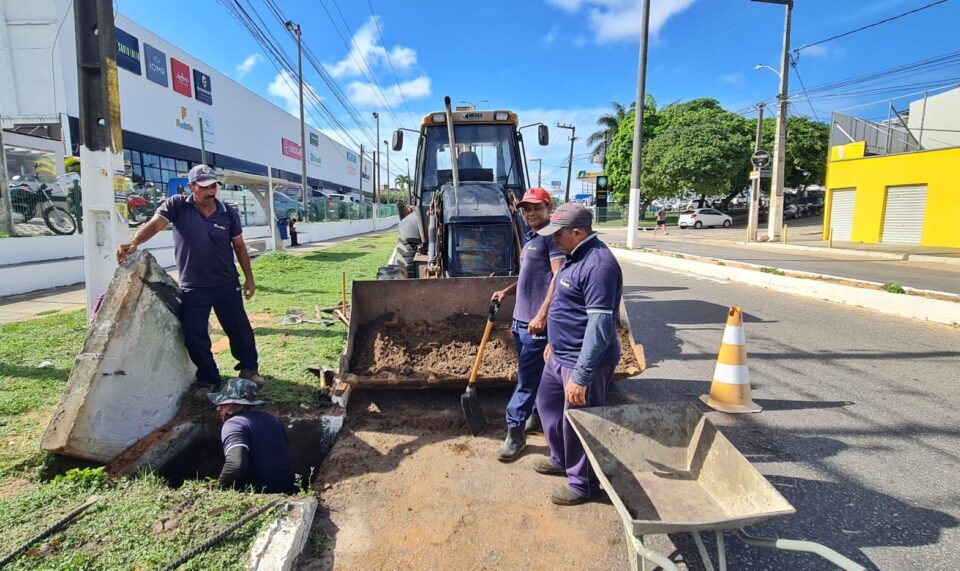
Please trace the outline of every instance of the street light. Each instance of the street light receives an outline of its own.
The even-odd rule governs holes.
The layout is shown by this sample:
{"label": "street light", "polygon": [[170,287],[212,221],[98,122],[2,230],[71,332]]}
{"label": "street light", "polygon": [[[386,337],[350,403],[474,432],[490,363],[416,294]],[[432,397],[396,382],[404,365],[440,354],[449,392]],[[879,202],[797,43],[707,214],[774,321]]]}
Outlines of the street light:
{"label": "street light", "polygon": [[460,100],[462,101],[459,101],[458,105],[464,103],[468,104],[469,105],[474,109],[476,109],[479,104],[485,103],[489,103],[491,101],[487,100],[480,100],[476,105],[472,102],[464,100]]}
{"label": "street light", "polygon": [[758,64],[753,68],[756,70],[765,69],[769,70],[774,73],[779,77],[781,77],[781,73],[774,68],[770,66],[763,64]]}
{"label": "street light", "polygon": [[285,24],[286,29],[292,33],[295,33],[297,39],[298,59],[299,106],[300,118],[301,165],[302,185],[302,194],[303,216],[309,222],[309,215],[308,202],[309,190],[307,174],[307,155],[305,129],[304,106],[304,86],[302,66],[302,37],[300,25],[288,20]]}

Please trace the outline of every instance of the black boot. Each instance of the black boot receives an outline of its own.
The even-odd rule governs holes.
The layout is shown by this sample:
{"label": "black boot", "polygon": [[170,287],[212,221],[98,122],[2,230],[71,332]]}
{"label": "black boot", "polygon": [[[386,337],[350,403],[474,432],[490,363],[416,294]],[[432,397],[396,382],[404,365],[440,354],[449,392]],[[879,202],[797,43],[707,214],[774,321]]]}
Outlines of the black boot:
{"label": "black boot", "polygon": [[525,440],[524,425],[513,427],[508,427],[506,438],[502,446],[498,450],[496,454],[498,459],[503,462],[508,462],[517,459],[525,446]]}
{"label": "black boot", "polygon": [[543,431],[539,416],[535,409],[531,414],[526,421],[524,426],[526,434],[539,433]]}

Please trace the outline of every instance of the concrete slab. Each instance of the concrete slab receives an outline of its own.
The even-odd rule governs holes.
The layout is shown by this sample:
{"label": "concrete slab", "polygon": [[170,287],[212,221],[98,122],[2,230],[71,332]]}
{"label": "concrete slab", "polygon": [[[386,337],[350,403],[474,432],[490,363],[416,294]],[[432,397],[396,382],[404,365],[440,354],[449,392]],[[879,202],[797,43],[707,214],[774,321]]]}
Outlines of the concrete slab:
{"label": "concrete slab", "polygon": [[314,497],[289,502],[282,505],[283,515],[277,520],[266,525],[258,535],[250,552],[247,569],[251,571],[288,571],[292,569],[307,542],[317,506],[317,501]]}
{"label": "concrete slab", "polygon": [[173,420],[179,412],[182,399],[195,377],[195,369],[182,342],[183,336],[179,316],[181,293],[178,286],[149,252],[138,252],[117,269],[95,322],[88,331],[83,347],[72,368],[63,397],[47,428],[41,443],[42,449],[59,454],[107,463],[140,439]]}

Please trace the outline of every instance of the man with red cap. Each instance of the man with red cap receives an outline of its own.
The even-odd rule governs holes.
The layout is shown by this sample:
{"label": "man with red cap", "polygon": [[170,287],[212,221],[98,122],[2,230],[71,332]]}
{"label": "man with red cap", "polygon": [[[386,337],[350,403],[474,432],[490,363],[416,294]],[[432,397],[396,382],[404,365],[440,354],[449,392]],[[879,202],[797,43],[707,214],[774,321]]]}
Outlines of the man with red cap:
{"label": "man with red cap", "polygon": [[532,413],[544,365],[543,353],[547,342],[546,332],[547,314],[553,292],[555,277],[565,259],[565,255],[552,238],[540,236],[536,232],[549,224],[552,196],[543,188],[530,188],[519,203],[528,230],[521,254],[518,281],[504,290],[494,292],[492,299],[499,301],[509,295],[517,295],[513,317],[512,330],[518,353],[518,382],[506,410],[507,432],[506,439],[497,452],[498,459],[505,462],[514,460],[518,457],[525,446],[525,423]]}

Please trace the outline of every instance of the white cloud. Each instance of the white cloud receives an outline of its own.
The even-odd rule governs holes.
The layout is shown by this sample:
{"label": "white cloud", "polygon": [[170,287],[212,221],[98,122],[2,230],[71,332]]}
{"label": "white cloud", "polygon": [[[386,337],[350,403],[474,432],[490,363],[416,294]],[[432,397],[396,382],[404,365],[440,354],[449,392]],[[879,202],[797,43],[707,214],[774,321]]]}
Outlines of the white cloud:
{"label": "white cloud", "polygon": [[541,37],[541,41],[546,44],[551,44],[555,42],[559,37],[560,29],[558,25],[554,24],[548,31],[548,32]]}
{"label": "white cloud", "polygon": [[263,57],[260,53],[255,53],[250,55],[240,64],[236,66],[235,70],[237,79],[241,79],[251,71],[259,63],[263,61]]}
{"label": "white cloud", "polygon": [[354,81],[346,85],[347,95],[355,105],[361,108],[378,108],[383,106],[383,99],[392,107],[403,103],[403,98],[412,99],[431,96],[431,79],[426,76],[421,76],[414,79],[383,88],[381,97],[380,91],[375,84],[361,81]]}
{"label": "white cloud", "polygon": [[[603,43],[621,40],[638,40],[642,22],[642,0],[547,0],[548,3],[570,13],[576,13],[584,9],[588,10],[589,24],[597,43]],[[650,17],[650,33],[656,35],[671,17],[687,9],[696,0],[659,0],[652,3]]]}
{"label": "white cloud", "polygon": [[805,48],[801,53],[806,56],[817,57],[823,57],[827,55],[828,51],[826,47],[821,44],[815,45]]}
{"label": "white cloud", "polygon": [[732,85],[740,84],[743,80],[743,74],[736,72],[734,73],[726,73],[719,75],[718,80],[721,83]]}
{"label": "white cloud", "polygon": [[[299,117],[299,85],[296,77],[286,71],[277,74],[268,87],[268,93],[273,97],[278,99],[282,102],[285,109],[294,116]],[[309,121],[309,110],[312,108],[313,96],[323,102],[323,98],[319,96],[311,85],[307,82],[304,86],[305,94],[304,102],[308,123]]]}
{"label": "white cloud", "polygon": [[[379,44],[379,35],[377,31],[377,25],[379,21],[376,16],[371,16],[364,25],[359,28],[352,38],[353,46],[347,56],[335,64],[323,65],[334,78],[360,76],[368,69],[372,73],[376,67],[388,66],[387,57],[388,53],[386,48]],[[407,69],[416,64],[417,60],[416,50],[399,45],[395,45],[389,52],[390,61],[395,69],[400,70]]]}

